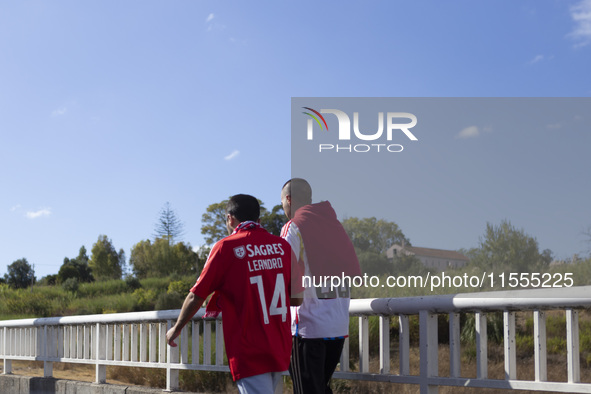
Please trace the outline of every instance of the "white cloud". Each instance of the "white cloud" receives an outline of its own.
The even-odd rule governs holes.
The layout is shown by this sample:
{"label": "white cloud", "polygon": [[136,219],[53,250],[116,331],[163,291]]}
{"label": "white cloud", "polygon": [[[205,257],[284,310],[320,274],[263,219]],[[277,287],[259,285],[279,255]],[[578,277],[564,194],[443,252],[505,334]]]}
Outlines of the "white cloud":
{"label": "white cloud", "polygon": [[573,31],[568,35],[578,42],[575,45],[576,48],[585,46],[591,43],[591,0],[582,0],[570,8],[571,16],[575,25]]}
{"label": "white cloud", "polygon": [[66,107],[62,107],[57,109],[53,111],[52,110],[51,116],[54,117],[62,116],[66,114],[67,113],[67,109]]}
{"label": "white cloud", "polygon": [[540,55],[536,55],[533,59],[528,62],[529,65],[531,65],[544,61],[549,61],[553,59],[554,59],[554,55],[549,55],[549,56],[538,54]]}
{"label": "white cloud", "polygon": [[240,152],[238,150],[234,150],[232,153],[224,157],[224,160],[231,160],[235,158],[239,155]]}
{"label": "white cloud", "polygon": [[556,124],[548,124],[547,127],[549,129],[558,129],[562,128],[562,124],[558,123],[554,123]]}
{"label": "white cloud", "polygon": [[465,128],[458,133],[456,137],[457,138],[463,139],[468,138],[474,138],[479,136],[480,132],[477,126],[471,126],[466,128]]}
{"label": "white cloud", "polygon": [[10,211],[13,212],[21,208],[21,206],[22,205],[18,204],[16,205],[12,207],[11,207]]}
{"label": "white cloud", "polygon": [[[205,23],[208,32],[215,31],[222,31],[226,29],[226,25],[218,23],[217,21],[217,17],[213,14],[215,13],[210,13],[207,17],[205,21]],[[213,20],[216,19],[215,21]]]}
{"label": "white cloud", "polygon": [[539,62],[543,60],[544,58],[544,56],[542,55],[538,55],[534,57],[529,63],[530,64],[534,64]]}
{"label": "white cloud", "polygon": [[31,219],[35,219],[40,217],[47,216],[51,215],[51,209],[49,208],[44,208],[37,211],[28,211],[25,215],[27,218]]}

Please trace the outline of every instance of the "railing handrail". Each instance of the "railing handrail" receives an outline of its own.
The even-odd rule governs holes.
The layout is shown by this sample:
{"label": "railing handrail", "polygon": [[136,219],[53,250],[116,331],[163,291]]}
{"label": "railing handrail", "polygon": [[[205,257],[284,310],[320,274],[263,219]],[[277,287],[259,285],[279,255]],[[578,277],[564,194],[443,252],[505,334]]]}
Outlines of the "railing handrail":
{"label": "railing handrail", "polygon": [[392,298],[352,299],[349,311],[350,315],[358,316],[369,315],[382,315],[387,316],[403,314],[410,315],[417,315],[421,310],[436,313],[469,312],[496,310],[517,311],[532,310],[544,310],[574,308],[591,307],[591,286],[577,286],[568,288],[529,289],[502,291],[496,291],[439,295]]}
{"label": "railing handrail", "polygon": [[[0,327],[28,327],[43,326],[64,325],[87,324],[94,324],[98,323],[103,324],[126,323],[173,320],[177,319],[181,310],[177,309],[175,310],[167,310],[151,311],[103,314],[83,315],[56,317],[23,319],[15,320],[0,321]],[[192,319],[198,319],[202,317],[205,309],[201,309]]]}
{"label": "railing handrail", "polygon": [[[528,289],[518,290],[482,292],[393,298],[379,298],[351,299],[349,313],[354,316],[377,315],[391,316],[401,314],[412,315],[418,315],[421,310],[436,313],[467,312],[494,310],[522,311],[527,310],[543,310],[591,307],[591,286],[578,286],[569,288]],[[24,319],[0,321],[0,327],[29,327],[58,325],[131,323],[142,322],[176,320],[181,309],[169,310],[85,315]],[[205,311],[202,307],[192,320],[201,319]]]}

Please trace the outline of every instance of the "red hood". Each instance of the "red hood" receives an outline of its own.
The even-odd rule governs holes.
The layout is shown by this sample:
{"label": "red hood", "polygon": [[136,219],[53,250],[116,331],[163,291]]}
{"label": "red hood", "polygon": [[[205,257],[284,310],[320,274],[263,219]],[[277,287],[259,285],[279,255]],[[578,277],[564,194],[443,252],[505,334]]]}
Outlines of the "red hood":
{"label": "red hood", "polygon": [[312,276],[339,276],[343,275],[352,276],[361,275],[360,265],[353,246],[343,226],[338,220],[334,210],[328,201],[307,205],[297,210],[292,220],[300,230],[304,243],[307,256]]}

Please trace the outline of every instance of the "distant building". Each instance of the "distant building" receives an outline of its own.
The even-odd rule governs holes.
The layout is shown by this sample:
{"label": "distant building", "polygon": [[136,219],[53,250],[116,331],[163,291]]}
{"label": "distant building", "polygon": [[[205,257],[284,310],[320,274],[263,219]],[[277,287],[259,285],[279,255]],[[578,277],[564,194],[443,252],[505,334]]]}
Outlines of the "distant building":
{"label": "distant building", "polygon": [[442,271],[448,269],[455,269],[464,267],[469,262],[469,258],[460,253],[455,251],[418,247],[407,246],[403,243],[402,245],[396,244],[389,248],[386,252],[387,258],[391,260],[400,255],[410,255],[418,258],[426,268]]}

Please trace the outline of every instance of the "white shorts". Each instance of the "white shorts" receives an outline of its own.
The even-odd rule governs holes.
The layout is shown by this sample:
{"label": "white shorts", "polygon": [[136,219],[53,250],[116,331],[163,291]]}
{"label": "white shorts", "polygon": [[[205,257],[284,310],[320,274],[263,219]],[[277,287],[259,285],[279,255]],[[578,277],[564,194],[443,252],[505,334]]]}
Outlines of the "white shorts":
{"label": "white shorts", "polygon": [[260,374],[237,380],[237,384],[240,394],[273,394],[275,390],[282,378],[283,372],[269,372],[271,373]]}

